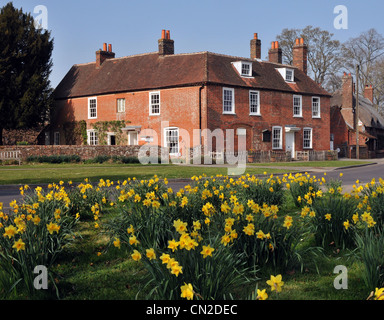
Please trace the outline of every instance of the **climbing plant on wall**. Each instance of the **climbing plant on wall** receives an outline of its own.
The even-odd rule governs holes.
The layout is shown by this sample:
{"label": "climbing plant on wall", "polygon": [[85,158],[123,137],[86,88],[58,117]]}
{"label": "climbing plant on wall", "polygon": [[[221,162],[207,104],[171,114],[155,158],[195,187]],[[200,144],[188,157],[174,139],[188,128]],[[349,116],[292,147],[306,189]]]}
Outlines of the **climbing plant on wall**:
{"label": "climbing plant on wall", "polygon": [[108,132],[112,132],[114,133],[116,138],[116,142],[118,145],[122,144],[123,138],[123,134],[122,127],[123,129],[126,125],[126,121],[122,120],[114,120],[110,121],[99,121],[95,123],[92,124],[93,128],[98,132],[99,145],[104,145],[108,144],[107,137]]}

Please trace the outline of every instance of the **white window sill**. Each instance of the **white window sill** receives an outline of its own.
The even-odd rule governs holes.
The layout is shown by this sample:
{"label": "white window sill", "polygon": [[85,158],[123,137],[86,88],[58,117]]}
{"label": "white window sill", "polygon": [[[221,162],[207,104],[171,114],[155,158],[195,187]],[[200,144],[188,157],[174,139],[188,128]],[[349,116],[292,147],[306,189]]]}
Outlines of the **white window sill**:
{"label": "white window sill", "polygon": [[261,116],[261,114],[259,113],[251,113],[248,115],[253,116]]}

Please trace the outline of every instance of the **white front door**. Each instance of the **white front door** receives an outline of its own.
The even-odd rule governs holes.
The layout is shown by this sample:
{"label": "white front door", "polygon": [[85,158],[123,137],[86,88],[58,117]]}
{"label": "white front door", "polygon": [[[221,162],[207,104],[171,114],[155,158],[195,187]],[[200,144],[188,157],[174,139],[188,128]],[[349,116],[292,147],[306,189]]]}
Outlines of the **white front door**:
{"label": "white front door", "polygon": [[138,145],[138,133],[135,131],[130,131],[132,132],[128,132],[128,145],[129,145],[133,146]]}
{"label": "white front door", "polygon": [[286,151],[290,151],[291,153],[292,158],[296,157],[295,156],[295,132],[287,132],[285,133],[286,141],[285,140],[286,147]]}

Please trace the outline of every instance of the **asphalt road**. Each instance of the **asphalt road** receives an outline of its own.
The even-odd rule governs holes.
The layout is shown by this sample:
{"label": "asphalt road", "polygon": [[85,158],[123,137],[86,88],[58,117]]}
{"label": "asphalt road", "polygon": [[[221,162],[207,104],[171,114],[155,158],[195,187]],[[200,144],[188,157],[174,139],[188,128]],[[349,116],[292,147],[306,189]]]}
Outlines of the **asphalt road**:
{"label": "asphalt road", "polygon": [[[303,170],[320,178],[326,172],[325,180],[336,179],[341,179],[343,182],[343,190],[346,192],[350,192],[357,179],[360,181],[360,184],[365,184],[369,182],[374,178],[378,181],[380,177],[384,179],[384,158],[379,160],[374,160],[376,164],[362,166],[351,168],[343,168],[339,169],[329,168],[318,168],[311,170],[311,168],[303,168]],[[2,203],[5,209],[9,207],[9,203],[14,200],[20,200],[21,198],[19,191],[19,186],[0,186],[0,203]],[[182,180],[170,180],[169,185],[172,189],[179,190],[191,181],[184,179]],[[340,177],[340,173],[344,173],[342,177]]]}

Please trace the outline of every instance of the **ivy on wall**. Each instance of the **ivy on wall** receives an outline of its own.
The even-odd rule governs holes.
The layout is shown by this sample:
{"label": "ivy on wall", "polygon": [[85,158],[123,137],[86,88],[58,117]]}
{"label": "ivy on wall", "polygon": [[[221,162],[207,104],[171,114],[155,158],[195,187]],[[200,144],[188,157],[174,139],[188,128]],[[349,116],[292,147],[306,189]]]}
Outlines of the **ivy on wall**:
{"label": "ivy on wall", "polygon": [[117,145],[121,145],[123,141],[123,134],[122,127],[123,129],[126,125],[126,121],[122,120],[114,120],[110,121],[99,121],[95,123],[92,124],[93,128],[98,131],[98,136],[99,144],[102,145],[107,145],[108,141],[107,140],[108,132],[112,132],[115,134],[116,142]]}
{"label": "ivy on wall", "polygon": [[87,125],[85,120],[80,120],[82,121],[76,121],[66,122],[63,126],[63,128],[65,136],[66,144],[70,145],[74,145],[79,144],[86,145],[87,143]]}

